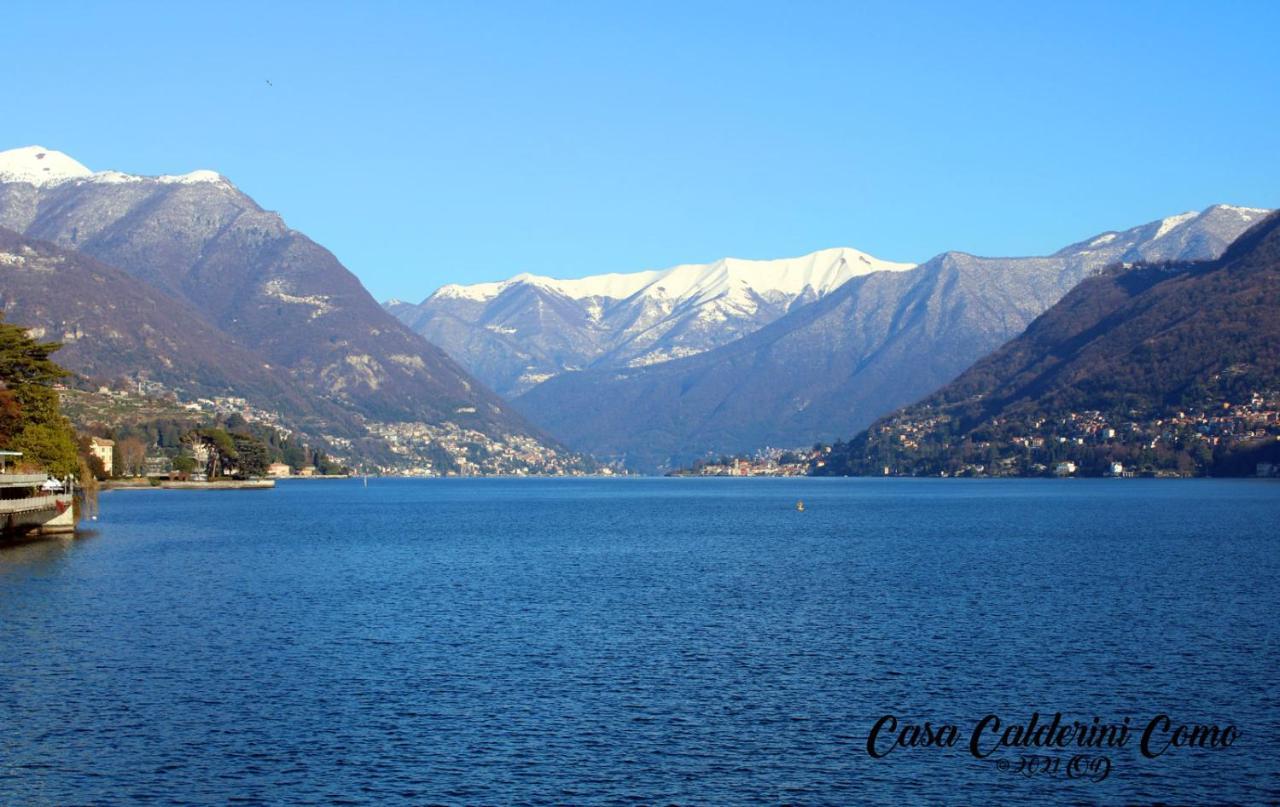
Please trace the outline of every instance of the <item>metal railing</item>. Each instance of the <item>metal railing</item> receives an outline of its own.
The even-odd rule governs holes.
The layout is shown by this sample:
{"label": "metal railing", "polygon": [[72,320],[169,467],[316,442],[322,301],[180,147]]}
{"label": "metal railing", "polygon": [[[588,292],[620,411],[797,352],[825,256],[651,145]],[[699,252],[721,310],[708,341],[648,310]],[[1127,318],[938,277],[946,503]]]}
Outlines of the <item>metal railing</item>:
{"label": "metal railing", "polygon": [[12,514],[57,509],[59,504],[63,504],[63,509],[71,506],[72,496],[68,494],[51,494],[19,499],[10,499],[0,500],[0,514]]}
{"label": "metal railing", "polygon": [[44,473],[15,474],[11,473],[0,473],[0,487],[40,487],[46,480],[49,476]]}

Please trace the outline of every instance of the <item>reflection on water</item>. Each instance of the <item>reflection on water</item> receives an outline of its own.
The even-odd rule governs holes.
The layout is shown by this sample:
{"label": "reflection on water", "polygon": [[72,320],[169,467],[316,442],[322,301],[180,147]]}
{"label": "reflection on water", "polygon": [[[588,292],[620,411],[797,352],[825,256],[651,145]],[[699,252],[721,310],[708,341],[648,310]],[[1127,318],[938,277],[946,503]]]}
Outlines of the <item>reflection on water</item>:
{"label": "reflection on water", "polygon": [[63,534],[33,537],[0,541],[0,575],[26,573],[41,574],[59,563],[77,541],[87,540],[97,535],[97,531],[82,531],[74,535]]}
{"label": "reflection on water", "polygon": [[[145,491],[106,494],[95,538],[57,538],[0,550],[0,803],[74,803],[131,800],[412,803],[761,803],[971,802],[1264,803],[1280,800],[1273,756],[1280,743],[1280,538],[1280,485],[1240,481],[604,480],[285,482],[267,494]],[[905,750],[874,760],[864,750],[869,729],[883,714],[970,726],[988,712],[1025,723],[1031,712],[1144,723],[1160,711],[1182,720],[1236,724],[1244,738],[1226,752],[1194,751],[1146,761],[1131,748],[1116,754],[1110,777],[1094,785],[1002,774],[963,749]]]}

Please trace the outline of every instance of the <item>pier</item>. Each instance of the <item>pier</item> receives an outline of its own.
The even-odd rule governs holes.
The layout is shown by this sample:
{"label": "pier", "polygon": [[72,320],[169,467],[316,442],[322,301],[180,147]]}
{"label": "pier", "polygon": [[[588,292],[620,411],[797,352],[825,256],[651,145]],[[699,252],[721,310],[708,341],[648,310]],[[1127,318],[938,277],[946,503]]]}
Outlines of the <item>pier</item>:
{"label": "pier", "polygon": [[0,528],[6,538],[26,534],[35,534],[39,535],[74,532],[75,522],[72,491],[68,490],[58,491],[48,491],[44,488],[50,477],[43,473],[0,473]]}

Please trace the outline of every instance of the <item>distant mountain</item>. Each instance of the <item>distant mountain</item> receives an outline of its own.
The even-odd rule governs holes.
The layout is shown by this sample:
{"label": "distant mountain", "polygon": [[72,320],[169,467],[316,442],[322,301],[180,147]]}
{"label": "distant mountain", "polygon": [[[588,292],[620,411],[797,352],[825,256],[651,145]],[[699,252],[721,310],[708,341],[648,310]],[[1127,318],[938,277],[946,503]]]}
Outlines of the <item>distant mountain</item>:
{"label": "distant mountain", "polygon": [[1082,279],[1112,263],[1138,257],[1150,260],[1211,257],[1267,211],[1218,205],[1198,214],[1183,214],[1121,232],[1106,233],[1042,258],[983,258],[949,251],[909,271],[877,272],[852,278],[818,300],[796,307],[775,322],[736,341],[695,356],[646,367],[568,373],[545,382],[516,399],[517,405],[533,420],[574,448],[650,470],[682,464],[711,453],[738,453],[768,445],[787,447],[832,440],[861,430],[879,416],[932,392],[978,359],[1016,335]]}
{"label": "distant mountain", "polygon": [[[540,434],[528,423],[439,349],[389,315],[331,253],[287,226],[278,214],[265,211],[221,175],[205,170],[177,176],[143,177],[110,171],[94,173],[66,155],[37,146],[0,153],[0,227],[86,255],[126,273],[155,291],[198,312],[200,321],[268,365],[281,383],[293,386],[299,396],[333,403],[357,417],[379,422],[446,424],[492,436]],[[101,321],[101,327],[129,335],[137,324],[128,310],[116,309],[114,321]]]}
{"label": "distant mountain", "polygon": [[[1280,214],[1273,214],[1247,231],[1215,261],[1144,264],[1130,269],[1116,268],[1085,280],[1014,339],[926,399],[876,422],[847,446],[837,446],[820,473],[912,473],[1028,471],[1027,462],[1039,461],[1041,472],[1054,460],[1068,461],[1099,474],[1109,465],[1184,472],[1227,472],[1237,449],[1251,445],[1277,459],[1280,407]],[[1253,473],[1252,464],[1235,470]]]}
{"label": "distant mountain", "polygon": [[562,373],[587,369],[637,367],[704,352],[751,333],[801,305],[819,299],[852,278],[878,271],[905,271],[914,265],[884,261],[853,249],[830,249],[797,258],[774,260],[723,259],[709,264],[690,264],[659,270],[562,280],[524,274],[503,282],[444,286],[417,306],[393,299],[384,305],[401,321],[441,347],[502,395],[515,395]]}

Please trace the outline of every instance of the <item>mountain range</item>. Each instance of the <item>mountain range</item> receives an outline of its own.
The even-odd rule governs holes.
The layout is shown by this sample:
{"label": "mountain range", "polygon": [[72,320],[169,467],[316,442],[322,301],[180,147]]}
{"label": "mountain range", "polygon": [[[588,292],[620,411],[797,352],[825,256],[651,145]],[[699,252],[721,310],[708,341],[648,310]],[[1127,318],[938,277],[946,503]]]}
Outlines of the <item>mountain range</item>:
{"label": "mountain range", "polygon": [[743,260],[727,258],[708,264],[687,264],[666,269],[561,280],[524,273],[504,282],[443,286],[417,306],[392,299],[385,304],[400,320],[447,351],[502,395],[514,396],[561,374],[591,369],[612,369],[646,366],[696,354],[729,343],[830,292],[852,278],[875,272],[909,270],[913,264],[887,262],[853,249],[830,249],[787,260]]}
{"label": "mountain range", "polygon": [[[29,257],[45,270],[21,273],[22,260],[0,266],[9,318],[64,338],[69,333],[81,335],[63,357],[74,371],[122,373],[164,382],[191,396],[211,387],[230,389],[301,418],[299,423],[346,441],[372,423],[446,424],[499,439],[512,434],[552,443],[444,352],[390,316],[332,254],[261,207],[220,174],[205,170],[177,176],[142,177],[111,171],[93,172],[65,154],[37,146],[0,152],[0,227],[18,259]],[[138,350],[136,362],[119,349],[122,338]]]}
{"label": "mountain range", "polygon": [[[769,445],[791,448],[858,432],[878,416],[925,396],[1018,333],[1082,279],[1111,264],[1147,260],[1212,258],[1267,211],[1219,205],[1124,230],[1101,233],[1044,257],[986,258],[951,251],[919,265],[883,262],[852,250],[831,250],[796,260],[818,267],[855,265],[860,271],[813,272],[829,281],[780,284],[774,276],[796,261],[739,262],[738,286],[718,285],[711,294],[686,294],[697,305],[671,305],[673,314],[639,331],[684,334],[685,323],[732,322],[727,330],[693,345],[685,357],[661,340],[659,354],[597,351],[592,359],[528,365],[529,345],[545,346],[544,333],[564,333],[559,327],[539,329],[549,316],[596,322],[603,333],[591,345],[625,343],[633,334],[609,329],[606,317],[591,319],[590,308],[610,289],[621,297],[615,308],[652,306],[644,292],[654,280],[650,272],[555,282],[521,276],[505,283],[443,288],[424,303],[412,323],[435,338],[478,374],[502,366],[508,374],[529,366],[548,376],[512,400],[530,419],[574,448],[652,472],[711,454],[743,452]],[[772,306],[744,306],[738,303],[775,294],[779,285],[788,295]],[[727,312],[746,310],[756,316],[730,319]],[[512,395],[524,385],[494,383]],[[698,268],[712,276],[722,262]],[[507,328],[499,340],[484,334]],[[578,299],[581,287],[594,292]]]}
{"label": "mountain range", "polygon": [[1252,464],[1234,462],[1241,452],[1276,461],[1280,448],[1274,439],[1256,439],[1280,413],[1280,213],[1276,213],[1255,224],[1216,260],[1161,262],[1115,267],[1081,282],[1022,333],[922,401],[880,419],[848,445],[838,445],[818,471],[827,474],[905,473],[932,474],[1019,467],[1039,452],[1045,461],[1070,460],[1097,474],[1119,460],[1121,469],[1134,466],[1181,472],[1254,473]]}
{"label": "mountain range", "polygon": [[1268,211],[1221,205],[1097,235],[1042,257],[990,258],[949,251],[919,265],[888,261],[846,247],[780,260],[734,260],[566,280],[524,274],[503,282],[444,286],[418,305],[392,301],[380,307],[337,258],[212,171],[152,177],[89,169],[63,153],[30,146],[0,153],[0,301],[9,319],[67,343],[62,356],[71,368],[87,376],[151,383],[183,399],[224,396],[247,403],[350,454],[376,450],[399,466],[528,471],[568,468],[565,447],[644,471],[661,470],[712,454],[804,445],[858,432],[882,414],[924,397],[1021,332],[1081,281],[1117,264],[1213,259]]}

